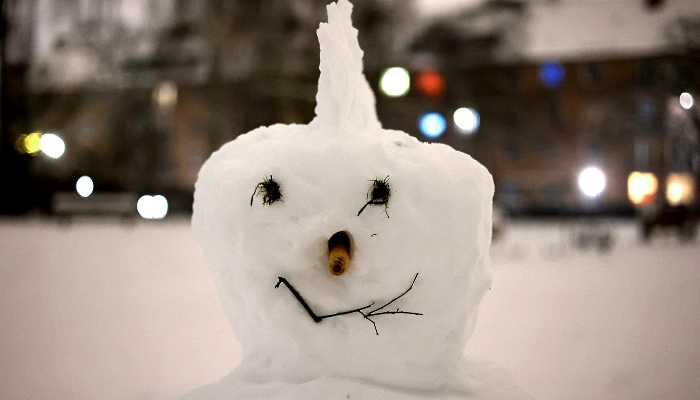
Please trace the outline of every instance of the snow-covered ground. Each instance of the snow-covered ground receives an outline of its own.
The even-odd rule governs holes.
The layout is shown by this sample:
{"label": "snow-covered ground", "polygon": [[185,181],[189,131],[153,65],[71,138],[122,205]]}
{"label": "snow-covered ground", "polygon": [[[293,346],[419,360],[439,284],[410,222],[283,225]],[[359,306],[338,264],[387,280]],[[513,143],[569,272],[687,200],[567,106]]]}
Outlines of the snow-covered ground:
{"label": "snow-covered ground", "polygon": [[[467,347],[467,354],[493,359],[509,370],[520,385],[538,399],[700,399],[700,250],[700,242],[681,244],[674,236],[661,235],[645,245],[640,241],[636,225],[629,223],[603,223],[599,225],[522,223],[511,225],[502,240],[492,245],[492,271],[494,279],[491,292],[486,294],[475,332]],[[580,234],[587,235],[610,230],[614,244],[608,253],[594,249],[580,250],[573,245]]]}
{"label": "snow-covered ground", "polygon": [[[168,399],[227,374],[239,361],[240,348],[231,333],[199,249],[191,237],[188,220],[125,224],[95,220],[77,221],[68,226],[39,220],[7,220],[0,222],[0,400],[43,399]],[[475,332],[466,349],[467,357],[501,364],[524,389],[539,399],[699,399],[700,391],[700,240],[684,245],[671,236],[659,236],[649,244],[640,243],[635,226],[627,222],[575,223],[532,222],[510,222],[492,249],[493,288],[485,297]],[[580,234],[593,235],[609,231],[615,243],[608,252],[593,248],[580,249],[574,245]]]}

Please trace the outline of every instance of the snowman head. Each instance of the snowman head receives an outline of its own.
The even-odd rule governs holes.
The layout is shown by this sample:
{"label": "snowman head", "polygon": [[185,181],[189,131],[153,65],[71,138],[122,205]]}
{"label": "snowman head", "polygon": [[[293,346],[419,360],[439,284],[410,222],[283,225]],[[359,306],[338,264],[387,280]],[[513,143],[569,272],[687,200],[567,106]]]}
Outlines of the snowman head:
{"label": "snowman head", "polygon": [[352,6],[345,0],[328,6],[329,22],[318,29],[321,48],[321,72],[315,119],[308,125],[275,125],[254,130],[221,147],[203,166],[196,185],[193,228],[215,277],[221,298],[244,352],[240,372],[252,381],[305,381],[320,377],[360,378],[380,384],[429,390],[451,383],[475,320],[479,301],[490,283],[485,269],[491,232],[492,179],[487,170],[472,158],[445,145],[421,143],[403,132],[382,129],[375,112],[374,96],[362,72],[362,54],[350,18]]}

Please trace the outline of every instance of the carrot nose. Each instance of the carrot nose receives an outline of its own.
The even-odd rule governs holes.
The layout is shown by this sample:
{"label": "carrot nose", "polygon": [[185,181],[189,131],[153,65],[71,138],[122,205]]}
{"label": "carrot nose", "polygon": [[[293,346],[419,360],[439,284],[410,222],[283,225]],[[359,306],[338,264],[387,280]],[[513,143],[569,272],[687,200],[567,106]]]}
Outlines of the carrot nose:
{"label": "carrot nose", "polygon": [[328,242],[329,256],[328,261],[329,271],[334,275],[339,276],[346,272],[350,265],[350,239],[347,233],[343,231],[340,231],[331,236]]}

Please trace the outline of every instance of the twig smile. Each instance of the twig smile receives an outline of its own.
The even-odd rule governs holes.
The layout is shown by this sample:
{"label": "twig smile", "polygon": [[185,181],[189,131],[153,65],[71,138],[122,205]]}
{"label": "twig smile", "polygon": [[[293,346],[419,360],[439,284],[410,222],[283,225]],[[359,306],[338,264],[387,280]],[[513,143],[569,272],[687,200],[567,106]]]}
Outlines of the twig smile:
{"label": "twig smile", "polygon": [[424,315],[421,313],[403,311],[398,308],[394,311],[385,310],[385,308],[407,294],[413,287],[418,276],[418,273],[417,273],[408,289],[401,294],[385,304],[371,311],[365,313],[364,311],[373,307],[375,302],[363,307],[326,315],[319,316],[314,312],[295,288],[284,277],[278,277],[278,281],[274,288],[278,288],[283,283],[290,291],[316,323],[318,323],[325,319],[354,313],[358,313],[373,324],[376,334],[379,335],[375,321],[370,317],[375,317],[381,315],[394,315],[398,314],[417,315]]}

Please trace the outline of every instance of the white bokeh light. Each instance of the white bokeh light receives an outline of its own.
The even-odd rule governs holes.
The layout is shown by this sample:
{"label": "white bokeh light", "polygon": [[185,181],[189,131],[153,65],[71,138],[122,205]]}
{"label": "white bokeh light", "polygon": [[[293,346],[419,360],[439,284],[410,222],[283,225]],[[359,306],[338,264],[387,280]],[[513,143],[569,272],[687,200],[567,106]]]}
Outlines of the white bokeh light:
{"label": "white bokeh light", "polygon": [[387,96],[394,97],[399,97],[405,95],[410,89],[410,74],[405,68],[399,67],[393,67],[385,70],[380,79],[380,88]]}
{"label": "white bokeh light", "polygon": [[82,176],[77,180],[76,185],[76,190],[80,196],[85,198],[90,196],[93,192],[94,188],[94,184],[92,179],[88,176]]}
{"label": "white bokeh light", "polygon": [[453,116],[454,123],[458,129],[458,132],[468,135],[475,133],[478,129],[480,125],[480,116],[478,112],[472,108],[464,107],[456,110]]}
{"label": "white bokeh light", "polygon": [[679,100],[681,105],[685,110],[689,109],[693,106],[694,102],[693,96],[689,93],[685,92],[680,95],[680,96]]}
{"label": "white bokeh light", "polygon": [[151,195],[144,195],[137,201],[137,210],[140,216],[145,219],[163,219],[167,215],[168,209],[168,203],[166,198],[161,195],[149,196]]}
{"label": "white bokeh light", "polygon": [[597,197],[603,192],[606,186],[606,179],[604,174],[598,167],[587,167],[579,174],[578,181],[579,187],[583,194],[589,197]]}
{"label": "white bokeh light", "polygon": [[41,136],[39,145],[41,150],[48,156],[55,159],[60,158],[64,154],[65,150],[65,144],[63,140],[58,136],[52,133],[48,133]]}
{"label": "white bokeh light", "polygon": [[178,90],[177,85],[173,82],[168,81],[160,84],[154,89],[153,94],[153,98],[157,105],[161,111],[166,111],[171,110],[176,104],[178,100]]}

